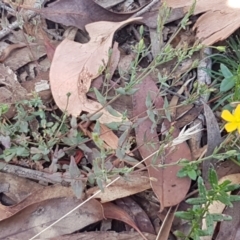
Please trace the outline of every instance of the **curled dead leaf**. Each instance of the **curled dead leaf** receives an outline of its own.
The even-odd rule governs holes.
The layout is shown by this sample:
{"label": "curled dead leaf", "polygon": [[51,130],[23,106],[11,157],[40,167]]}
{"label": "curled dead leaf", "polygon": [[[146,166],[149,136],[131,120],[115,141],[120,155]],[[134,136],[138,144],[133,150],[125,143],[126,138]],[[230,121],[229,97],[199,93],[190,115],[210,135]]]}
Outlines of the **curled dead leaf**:
{"label": "curled dead leaf", "polygon": [[88,32],[91,39],[88,43],[82,44],[66,39],[56,48],[50,71],[50,80],[52,92],[55,101],[59,108],[63,111],[67,108],[67,113],[77,117],[83,110],[93,115],[97,110],[103,114],[98,120],[103,123],[117,122],[121,122],[122,118],[120,113],[118,118],[112,115],[99,103],[91,100],[86,97],[86,94],[90,88],[91,82],[94,78],[98,77],[107,64],[109,56],[108,52],[112,44],[113,36],[116,30],[132,22],[140,19],[141,18],[130,19],[123,22],[116,23],[112,22],[99,22],[86,25],[86,29]]}

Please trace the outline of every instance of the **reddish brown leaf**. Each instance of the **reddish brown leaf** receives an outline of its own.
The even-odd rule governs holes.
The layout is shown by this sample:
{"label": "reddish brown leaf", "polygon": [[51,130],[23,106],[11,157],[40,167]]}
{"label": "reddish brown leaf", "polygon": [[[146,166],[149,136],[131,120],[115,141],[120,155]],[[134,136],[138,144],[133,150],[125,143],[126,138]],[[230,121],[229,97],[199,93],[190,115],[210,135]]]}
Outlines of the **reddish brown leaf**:
{"label": "reddish brown leaf", "polygon": [[143,209],[139,206],[137,202],[135,202],[131,197],[128,197],[124,198],[116,200],[116,204],[122,209],[124,210],[133,218],[141,232],[145,232],[153,234],[156,234],[153,226],[149,218]]}
{"label": "reddish brown leaf", "polygon": [[[169,148],[165,150],[165,155],[156,159],[154,166],[153,165],[153,161],[154,157],[151,157],[146,160],[148,171],[152,188],[154,192],[157,196],[161,204],[161,209],[168,206],[172,206],[177,204],[183,200],[185,196],[188,191],[191,182],[189,178],[178,178],[177,175],[178,171],[181,169],[179,165],[172,166],[165,168],[158,168],[157,165],[160,164],[165,164],[174,163],[183,158],[191,160],[191,154],[188,146],[185,142],[176,146],[173,150],[169,149]],[[151,96],[152,101],[154,101],[155,107],[159,109],[163,108],[163,99],[158,94],[158,89],[153,80],[148,76],[142,83],[137,86],[138,90],[133,97],[133,115],[141,118],[147,116],[147,108],[145,104],[146,98],[149,92]],[[158,135],[156,131],[152,132],[150,131],[152,124],[151,120],[147,118],[135,129],[136,133],[136,138],[140,153],[143,158],[147,158],[151,154],[159,149],[160,149],[160,144],[158,139]],[[174,128],[173,134],[172,134],[175,139],[178,135],[179,131],[177,128]],[[155,143],[153,147],[149,147],[146,143],[151,141]],[[170,128],[170,123],[165,120],[164,123],[165,127]]]}
{"label": "reddish brown leaf", "polygon": [[143,239],[147,240],[147,239],[141,232],[132,218],[123,210],[114,204],[109,202],[110,203],[104,203],[103,206],[104,216],[107,218],[118,220],[128,224],[129,225],[135,229],[143,238]]}
{"label": "reddish brown leaf", "polygon": [[77,150],[75,156],[75,161],[77,165],[79,162],[80,162],[84,155],[82,151],[81,150]]}
{"label": "reddish brown leaf", "polygon": [[41,15],[49,20],[63,24],[66,26],[74,26],[80,29],[84,29],[85,25],[93,22],[104,21],[108,21],[119,22],[127,19],[133,14],[117,14],[107,10],[103,8],[91,0],[60,0],[51,4],[46,8],[41,11]]}

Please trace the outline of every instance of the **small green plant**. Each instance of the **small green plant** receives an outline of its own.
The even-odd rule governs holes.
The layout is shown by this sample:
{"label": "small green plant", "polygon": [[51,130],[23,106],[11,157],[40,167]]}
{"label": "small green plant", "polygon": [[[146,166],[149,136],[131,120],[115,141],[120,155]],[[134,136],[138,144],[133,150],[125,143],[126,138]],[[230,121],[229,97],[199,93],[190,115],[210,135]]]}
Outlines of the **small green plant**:
{"label": "small green plant", "polygon": [[212,57],[216,65],[220,67],[219,71],[211,70],[211,75],[216,79],[215,83],[215,87],[220,89],[220,93],[215,96],[219,99],[213,109],[214,110],[221,105],[231,110],[231,106],[228,104],[234,101],[239,101],[240,97],[240,56],[239,52],[240,44],[240,40],[238,36],[235,36],[228,39],[226,48],[223,54],[214,54]]}
{"label": "small green plant", "polygon": [[57,115],[47,113],[41,99],[35,95],[33,99],[21,101],[15,104],[16,114],[12,121],[6,120],[3,114],[7,112],[7,108],[5,105],[1,105],[0,124],[0,142],[5,148],[0,157],[1,158],[8,162],[19,157],[22,158],[29,158],[34,161],[41,160],[50,161],[49,156],[50,152],[59,144],[64,144],[68,146],[77,146],[85,140],[82,134],[74,128],[72,119],[72,127],[67,119],[64,113],[60,119]]}
{"label": "small green plant", "polygon": [[[190,226],[190,232],[186,235],[180,232],[176,232],[176,235],[181,239],[188,240],[192,239],[199,240],[201,236],[208,236],[213,234],[214,228],[214,222],[231,220],[231,217],[223,214],[214,214],[209,212],[209,206],[215,202],[215,201],[219,201],[228,206],[232,207],[232,202],[236,201],[240,201],[240,196],[230,195],[229,192],[233,191],[240,188],[240,185],[236,184],[231,184],[231,181],[227,180],[219,184],[217,175],[214,169],[210,168],[209,173],[209,181],[212,189],[207,190],[204,184],[202,177],[199,176],[197,182],[198,184],[199,196],[195,198],[190,198],[185,201],[194,206],[186,211],[180,211],[175,213],[176,216],[180,218],[188,221]],[[203,229],[201,228],[203,219],[205,219],[207,228]]]}

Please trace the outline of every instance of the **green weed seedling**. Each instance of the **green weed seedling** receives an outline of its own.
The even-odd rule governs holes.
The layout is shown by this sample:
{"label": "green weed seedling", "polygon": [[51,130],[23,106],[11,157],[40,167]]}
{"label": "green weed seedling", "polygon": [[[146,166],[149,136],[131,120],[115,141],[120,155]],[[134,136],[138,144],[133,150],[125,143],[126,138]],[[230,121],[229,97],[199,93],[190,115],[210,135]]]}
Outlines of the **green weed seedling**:
{"label": "green weed seedling", "polygon": [[[233,191],[240,188],[240,185],[236,184],[231,184],[231,182],[227,180],[220,184],[218,182],[218,178],[215,170],[211,168],[209,170],[209,181],[212,189],[207,190],[204,184],[203,180],[200,175],[197,180],[199,195],[195,198],[190,198],[185,201],[194,206],[186,211],[180,211],[175,213],[176,216],[182,219],[187,220],[190,226],[190,231],[186,236],[181,232],[176,232],[176,235],[181,239],[188,240],[192,239],[199,240],[201,236],[209,236],[213,234],[214,230],[214,222],[225,221],[231,220],[231,217],[223,214],[215,214],[209,212],[209,206],[216,201],[220,201],[227,206],[232,207],[232,202],[236,201],[240,201],[240,196],[236,195],[230,195],[229,192]],[[206,229],[201,229],[203,219],[205,219],[207,227]]]}

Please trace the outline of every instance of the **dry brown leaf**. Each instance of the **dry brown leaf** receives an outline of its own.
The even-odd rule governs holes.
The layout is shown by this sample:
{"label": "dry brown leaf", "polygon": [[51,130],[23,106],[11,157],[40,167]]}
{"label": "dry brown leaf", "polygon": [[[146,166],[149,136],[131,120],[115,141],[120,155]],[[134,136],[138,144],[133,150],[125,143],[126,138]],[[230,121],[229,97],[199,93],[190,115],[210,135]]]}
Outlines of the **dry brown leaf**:
{"label": "dry brown leaf", "polygon": [[[153,234],[156,234],[155,230],[148,216],[144,210],[143,210],[139,204],[130,197],[124,197],[126,198],[118,199],[115,202],[119,207],[127,212],[132,218],[140,230],[141,232],[145,232]],[[128,229],[126,225],[126,230],[130,230],[130,228]]]}
{"label": "dry brown leaf", "polygon": [[[106,231],[108,232],[90,232],[78,233],[66,236],[62,236],[57,238],[51,238],[51,240],[94,240],[96,239],[101,240],[139,240],[139,233],[130,231],[128,232],[119,232],[121,233],[110,231]],[[149,240],[155,240],[156,238],[156,236],[148,233],[143,233],[144,236]]]}
{"label": "dry brown leaf", "polygon": [[11,206],[3,206],[1,207],[1,211],[0,220],[4,220],[2,219],[8,218],[13,215],[25,208],[33,204],[54,198],[67,197],[74,196],[74,194],[71,188],[64,187],[60,185],[52,185],[54,186],[49,186],[34,192],[24,200],[18,204]]}
{"label": "dry brown leaf", "polygon": [[[203,108],[202,106],[198,107],[194,106],[196,107],[192,107],[189,111],[187,111],[183,114],[181,114],[181,117],[177,119],[177,121],[175,125],[177,128],[181,128],[189,124],[195,119],[198,117],[201,112],[202,112]],[[189,105],[185,106],[188,107],[189,107]]]}
{"label": "dry brown leaf", "polygon": [[[220,131],[218,123],[214,113],[213,112],[209,105],[203,102],[205,119],[206,119],[207,131],[207,151],[205,155],[205,157],[207,157],[211,156],[216,148],[221,144],[222,140]],[[214,165],[212,166],[216,167],[217,159],[211,158],[207,160],[209,161],[203,161],[202,168],[202,175],[206,185],[206,187],[210,187],[209,181],[208,178],[208,172],[211,165]]]}
{"label": "dry brown leaf", "polygon": [[[160,149],[160,145],[156,129],[151,133],[152,122],[148,117],[135,129],[137,145],[139,146],[139,151],[143,159],[147,158],[145,162],[147,166],[152,188],[158,199],[161,204],[161,210],[166,207],[175,205],[182,201],[187,193],[190,186],[191,181],[188,177],[182,178],[177,177],[177,174],[181,167],[177,165],[164,168],[158,167],[156,166],[160,164],[165,164],[174,163],[181,159],[186,159],[191,160],[191,153],[187,144],[184,142],[178,145],[173,149],[166,148],[163,157],[162,155],[156,158],[148,156],[155,152],[156,152]],[[163,100],[159,93],[158,89],[154,81],[149,77],[147,77],[137,86],[138,90],[133,97],[133,115],[142,118],[147,116],[147,109],[145,102],[149,93],[156,109],[160,109],[163,108]],[[175,139],[178,135],[180,131],[176,128],[174,128],[172,135]],[[164,124],[167,129],[170,128],[170,123],[165,120]],[[152,143],[151,147],[145,143],[150,142]]]}
{"label": "dry brown leaf", "polygon": [[158,233],[159,238],[156,239],[158,240],[166,240],[170,239],[170,233],[172,229],[173,220],[175,219],[175,212],[177,211],[178,207],[178,205],[174,206],[169,208],[166,216],[163,222],[162,223],[161,227]]}
{"label": "dry brown leaf", "polygon": [[[69,197],[65,197],[63,198],[57,198],[49,199],[39,203],[36,203],[24,209],[11,217],[0,222],[0,239],[29,239],[47,227],[52,223],[56,221],[81,203],[80,201],[75,198]],[[103,210],[101,204],[97,200],[93,199],[84,204],[84,205],[77,210],[72,213],[49,229],[41,234],[37,239],[47,239],[63,235],[72,233],[89,225],[90,224],[95,223],[103,219]]]}
{"label": "dry brown leaf", "polygon": [[[210,205],[208,209],[208,211],[211,215],[211,213],[221,214],[223,211],[225,207],[225,206],[222,202],[216,201],[214,201],[213,204]],[[239,173],[237,174],[233,174],[222,177],[218,182],[218,184],[220,184],[227,180],[231,181],[231,184],[240,184],[240,175]],[[202,229],[207,229],[206,224],[205,217],[202,222]],[[201,240],[211,240],[212,238],[212,236],[208,236],[204,237],[201,237]],[[216,223],[214,223],[214,228],[216,227]],[[228,194],[230,194],[229,192]]]}
{"label": "dry brown leaf", "polygon": [[[196,6],[193,14],[198,14],[203,13],[203,15],[199,17],[197,21],[194,26],[197,30],[196,34],[199,39],[203,40],[202,43],[207,45],[211,45],[216,42],[223,40],[230,36],[240,25],[240,9],[236,6],[230,4],[230,1],[226,0],[197,0]],[[175,9],[178,8],[183,8],[184,13],[186,13],[194,2],[191,0],[166,0],[167,5]]]}
{"label": "dry brown leaf", "polygon": [[12,174],[9,174],[0,172],[0,186],[3,184],[7,184],[7,191],[4,191],[4,194],[10,198],[16,203],[18,203],[21,201],[33,192],[34,192],[37,190],[45,188],[41,185],[35,182],[28,179],[22,178]]}
{"label": "dry brown leaf", "polygon": [[50,4],[49,4],[47,8],[41,10],[41,15],[50,20],[59,23],[63,24],[66,26],[74,26],[80,29],[84,30],[85,25],[93,22],[104,21],[111,21],[118,22],[123,21],[129,18],[133,14],[118,14],[107,10],[97,4],[92,0],[60,0]]}
{"label": "dry brown leaf", "polygon": [[[92,80],[100,75],[100,69],[106,67],[102,64],[107,64],[109,55],[108,52],[112,44],[112,39],[115,31],[133,21],[139,20],[137,19],[131,19],[126,21],[118,23],[110,22],[100,22],[89,24],[86,27],[91,39],[88,43],[84,44],[77,43],[70,40],[66,39],[57,47],[52,63],[50,71],[50,82],[53,96],[58,107],[63,111],[67,108],[68,114],[72,114],[74,116],[78,116],[83,111],[93,114],[103,107],[100,103],[87,99],[86,94],[90,87]],[[119,118],[112,115],[104,109],[100,110],[103,114],[98,120],[103,123],[117,122],[122,121],[121,114]],[[69,100],[67,96],[70,93]]]}
{"label": "dry brown leaf", "polygon": [[133,228],[141,235],[143,239],[147,240],[147,239],[142,233],[139,229],[134,221],[129,215],[128,213],[123,210],[119,207],[112,203],[108,202],[103,204],[103,208],[104,216],[107,218],[118,220],[128,224],[129,225]]}
{"label": "dry brown leaf", "polygon": [[[96,197],[96,198],[101,200],[102,203],[109,202],[114,200],[120,198],[126,197],[146,190],[150,188],[151,188],[148,176],[149,175],[145,172],[133,172],[128,176],[124,179],[125,178],[120,178],[120,179],[110,186],[104,189],[104,192],[100,192]],[[94,187],[88,190],[87,191],[87,195],[90,196],[94,194],[95,192],[99,191],[99,187]]]}
{"label": "dry brown leaf", "polygon": [[[35,60],[37,60],[47,54],[43,45],[35,44],[31,45],[29,46],[31,47],[25,47],[12,52],[11,53],[4,61],[5,66],[7,66],[11,68],[11,69],[15,71],[21,67]],[[1,43],[0,41],[0,51],[6,51],[9,47],[10,45],[2,41]]]}

